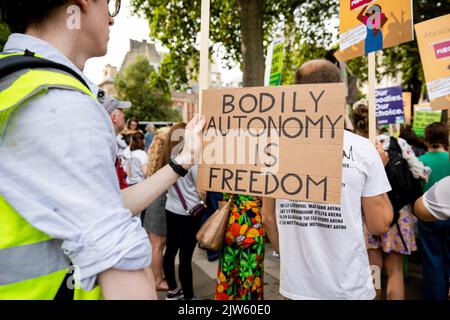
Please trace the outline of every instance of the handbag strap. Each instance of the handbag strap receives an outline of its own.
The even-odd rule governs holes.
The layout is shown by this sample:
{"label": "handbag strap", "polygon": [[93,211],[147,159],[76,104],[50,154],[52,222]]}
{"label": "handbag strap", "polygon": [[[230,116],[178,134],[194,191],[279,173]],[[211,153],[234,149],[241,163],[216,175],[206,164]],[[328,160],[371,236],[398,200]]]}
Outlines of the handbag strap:
{"label": "handbag strap", "polygon": [[180,189],[177,183],[176,183],[173,185],[182,204],[182,205],[186,212],[188,212],[188,209],[186,201],[183,195],[182,194]]}

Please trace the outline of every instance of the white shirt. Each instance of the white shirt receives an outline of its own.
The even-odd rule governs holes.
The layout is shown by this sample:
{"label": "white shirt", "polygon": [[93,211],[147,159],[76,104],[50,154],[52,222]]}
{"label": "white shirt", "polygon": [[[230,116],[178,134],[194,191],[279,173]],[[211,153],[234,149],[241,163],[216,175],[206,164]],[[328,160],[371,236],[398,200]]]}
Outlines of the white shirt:
{"label": "white shirt", "polygon": [[142,150],[137,149],[139,150],[129,151],[129,158],[126,159],[125,166],[127,174],[126,180],[129,185],[133,185],[143,181],[145,178],[144,174],[142,170],[142,166],[148,164],[148,157],[146,153]]}
{"label": "white shirt", "polygon": [[341,205],[333,205],[283,200],[277,200],[276,204],[277,222],[279,234],[281,272],[280,293],[291,299],[373,299],[375,295],[364,237],[361,207],[361,197],[373,197],[387,192],[391,189],[381,160],[373,144],[368,140],[345,130],[344,137],[344,149]]}
{"label": "white shirt", "polygon": [[423,195],[422,200],[425,207],[436,219],[441,220],[446,220],[450,218],[450,177],[447,177],[436,183]]}
{"label": "white shirt", "polygon": [[[90,290],[94,287],[97,274],[111,268],[126,270],[139,270],[151,264],[151,249],[147,234],[141,225],[140,219],[132,216],[130,211],[124,207],[114,166],[116,158],[116,145],[114,129],[111,120],[103,107],[87,95],[74,91],[59,89],[52,89],[47,93],[35,97],[12,114],[4,135],[0,139],[0,193],[30,224],[54,238],[62,240],[62,249],[76,267],[83,289]],[[79,69],[56,49],[46,42],[28,35],[12,34],[4,48],[7,53],[20,52],[28,49],[48,59],[68,66],[80,74],[87,80]],[[88,81],[93,93],[97,94],[98,89]]]}
{"label": "white shirt", "polygon": [[[196,185],[198,170],[198,165],[192,166],[186,176],[180,178],[177,182],[177,184],[185,200],[188,210],[192,209],[200,203],[200,199],[196,189]],[[169,188],[167,193],[166,210],[176,214],[188,216],[189,215],[184,208],[182,203],[176,191],[175,187],[173,186]]]}

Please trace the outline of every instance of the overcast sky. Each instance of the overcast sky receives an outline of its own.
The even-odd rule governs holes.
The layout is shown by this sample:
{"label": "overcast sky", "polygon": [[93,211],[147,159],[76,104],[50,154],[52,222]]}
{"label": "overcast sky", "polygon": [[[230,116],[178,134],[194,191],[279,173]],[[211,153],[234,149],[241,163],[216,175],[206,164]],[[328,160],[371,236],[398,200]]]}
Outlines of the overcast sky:
{"label": "overcast sky", "polygon": [[[150,42],[149,33],[149,29],[147,21],[131,15],[129,7],[129,0],[122,0],[122,8],[119,14],[115,19],[115,23],[113,27],[111,27],[110,40],[108,46],[108,52],[106,56],[99,58],[90,59],[86,64],[84,72],[94,83],[99,84],[103,78],[103,72],[105,64],[110,64],[119,68],[125,56],[129,49],[129,39],[141,41],[145,39]],[[239,70],[227,71],[222,69],[222,80],[226,82],[231,81],[239,75]],[[157,43],[157,50],[162,51],[163,49]]]}

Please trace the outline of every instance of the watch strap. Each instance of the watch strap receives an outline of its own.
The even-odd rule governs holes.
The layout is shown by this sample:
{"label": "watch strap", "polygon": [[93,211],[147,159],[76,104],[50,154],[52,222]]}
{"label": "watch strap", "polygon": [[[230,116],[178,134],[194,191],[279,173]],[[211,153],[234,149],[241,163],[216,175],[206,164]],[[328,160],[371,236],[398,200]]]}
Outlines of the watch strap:
{"label": "watch strap", "polygon": [[175,162],[175,160],[171,158],[169,161],[169,164],[172,169],[179,175],[182,177],[184,177],[188,172],[188,170],[184,169],[182,166]]}

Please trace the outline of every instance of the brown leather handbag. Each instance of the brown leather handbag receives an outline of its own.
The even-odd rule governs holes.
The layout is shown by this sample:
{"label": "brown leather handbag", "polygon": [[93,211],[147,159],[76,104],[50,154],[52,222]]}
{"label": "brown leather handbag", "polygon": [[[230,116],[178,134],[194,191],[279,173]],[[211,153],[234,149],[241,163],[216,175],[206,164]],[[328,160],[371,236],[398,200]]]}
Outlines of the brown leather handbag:
{"label": "brown leather handbag", "polygon": [[232,204],[232,199],[221,206],[220,205],[218,210],[206,220],[196,235],[196,238],[201,248],[208,249],[215,251],[220,251],[223,245],[229,215],[229,211]]}

